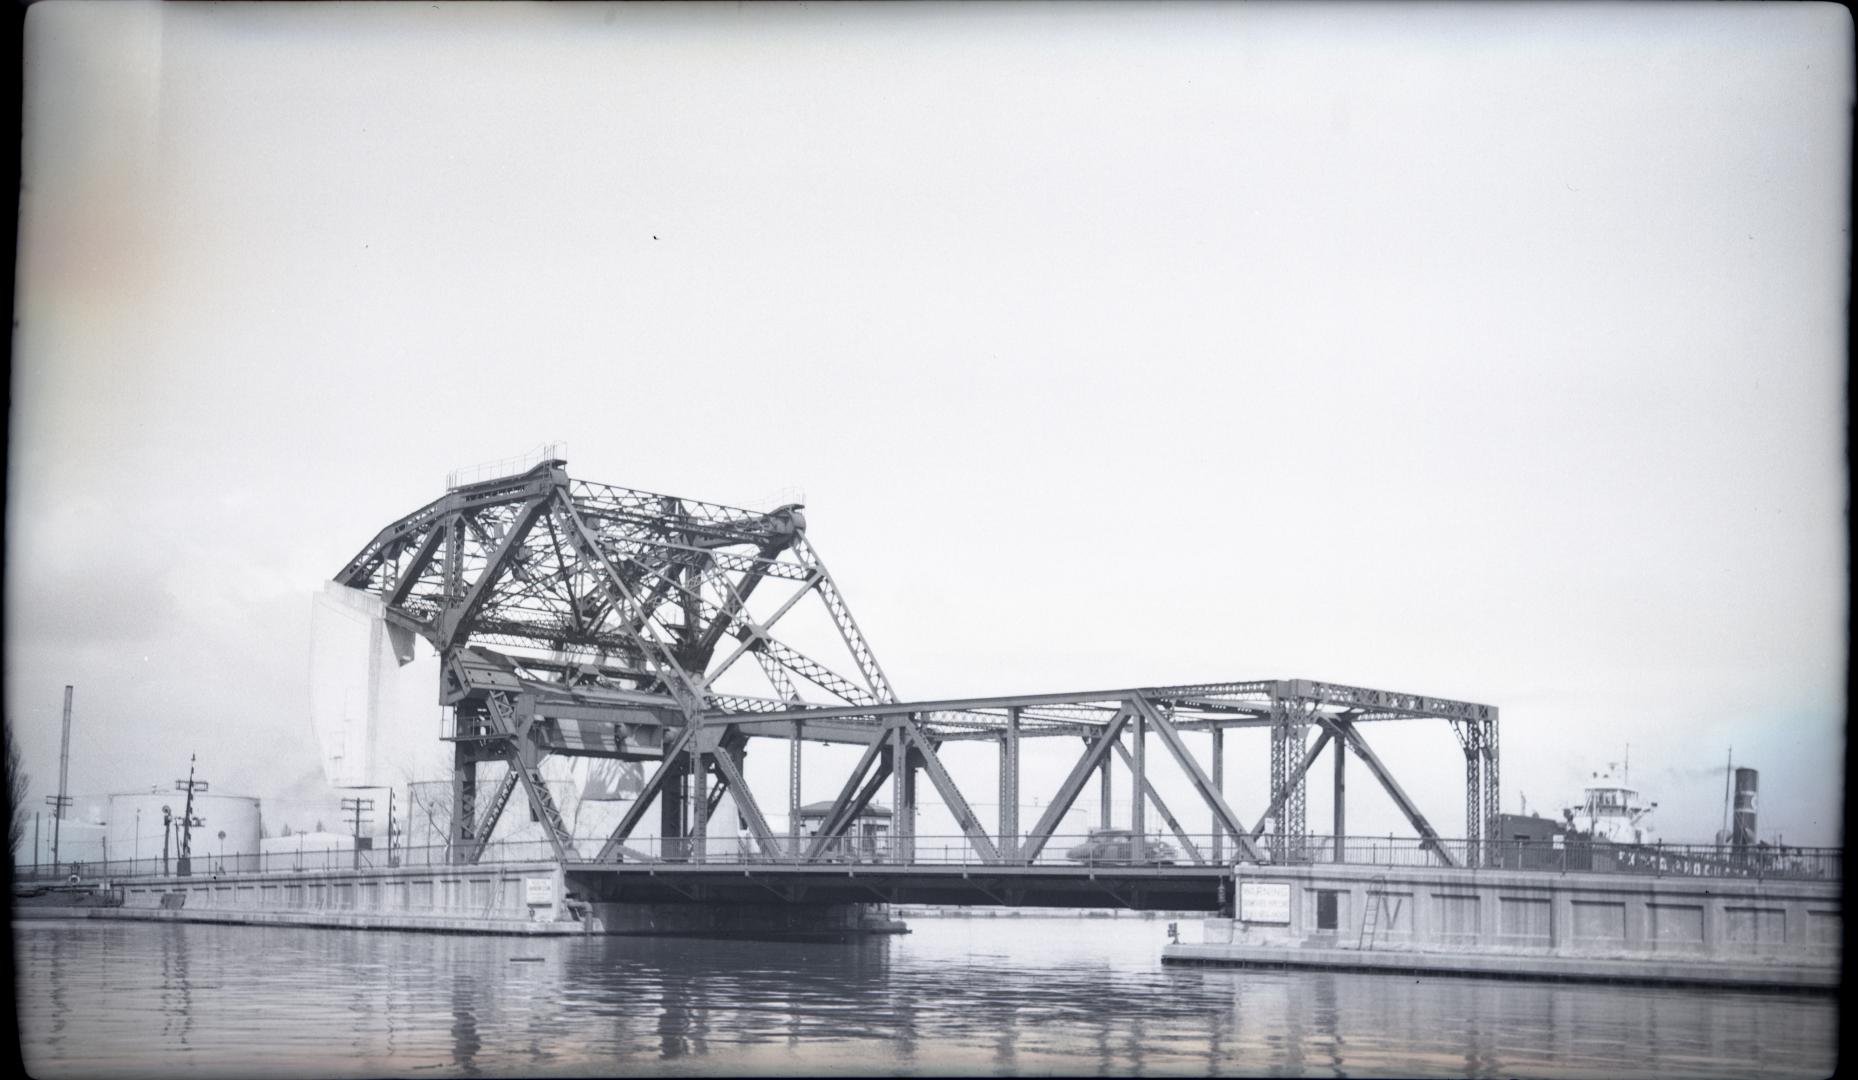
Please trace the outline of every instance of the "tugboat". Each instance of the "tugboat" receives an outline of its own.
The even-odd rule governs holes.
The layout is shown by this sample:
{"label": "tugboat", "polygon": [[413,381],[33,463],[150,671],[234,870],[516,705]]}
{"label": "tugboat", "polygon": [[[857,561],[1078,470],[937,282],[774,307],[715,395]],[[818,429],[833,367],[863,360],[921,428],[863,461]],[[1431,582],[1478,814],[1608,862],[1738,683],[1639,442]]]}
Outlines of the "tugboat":
{"label": "tugboat", "polygon": [[[1659,842],[1656,833],[1645,820],[1657,806],[1657,802],[1643,802],[1638,791],[1627,786],[1629,756],[1625,768],[1619,763],[1609,763],[1606,773],[1593,773],[1594,783],[1585,788],[1584,801],[1579,805],[1563,809],[1563,814],[1572,828],[1591,838],[1617,845],[1647,845]],[[1616,780],[1614,770],[1620,770]]]}

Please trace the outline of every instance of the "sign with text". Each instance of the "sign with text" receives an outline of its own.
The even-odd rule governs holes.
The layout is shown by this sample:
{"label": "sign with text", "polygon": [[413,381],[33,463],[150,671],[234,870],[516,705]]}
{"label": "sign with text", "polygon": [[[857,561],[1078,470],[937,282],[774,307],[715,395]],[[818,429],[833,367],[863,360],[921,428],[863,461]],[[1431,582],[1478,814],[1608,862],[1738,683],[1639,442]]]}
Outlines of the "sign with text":
{"label": "sign with text", "polygon": [[1241,882],[1239,886],[1239,920],[1243,922],[1289,925],[1290,920],[1290,885],[1286,883]]}
{"label": "sign with text", "polygon": [[525,894],[526,904],[530,906],[545,906],[554,904],[554,883],[552,878],[525,878]]}

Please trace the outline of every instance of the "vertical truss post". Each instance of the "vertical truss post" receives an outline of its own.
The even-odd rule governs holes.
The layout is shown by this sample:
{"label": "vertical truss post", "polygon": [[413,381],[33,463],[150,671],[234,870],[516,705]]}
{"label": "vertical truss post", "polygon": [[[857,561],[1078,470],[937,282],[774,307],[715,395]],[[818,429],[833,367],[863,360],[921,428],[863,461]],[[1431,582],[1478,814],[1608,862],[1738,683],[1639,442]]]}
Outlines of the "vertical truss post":
{"label": "vertical truss post", "polygon": [[793,723],[789,747],[788,824],[789,844],[792,855],[796,857],[801,854],[801,801],[802,749],[803,743],[801,722],[797,720]]}
{"label": "vertical truss post", "polygon": [[1307,725],[1303,717],[1305,703],[1300,699],[1287,701],[1274,690],[1272,714],[1272,803],[1277,806],[1273,839],[1274,852],[1281,861],[1300,862],[1304,859],[1305,838],[1307,834],[1305,788],[1296,768],[1305,748]]}
{"label": "vertical truss post", "polygon": [[474,754],[463,744],[454,744],[454,763],[452,779],[452,814],[449,832],[452,863],[472,862],[478,846],[475,839],[477,771]]}
{"label": "vertical truss post", "polygon": [[1014,706],[1006,709],[1006,726],[1000,747],[999,788],[999,850],[1004,861],[1016,862],[1019,848],[1019,829],[1018,820],[1020,753],[1019,735],[1020,707]]}
{"label": "vertical truss post", "polygon": [[1475,721],[1453,722],[1459,732],[1465,759],[1465,864],[1471,868],[1481,865],[1481,831],[1483,812],[1483,788],[1481,770],[1483,755],[1481,744],[1482,727]]}
{"label": "vertical truss post", "polygon": [[690,861],[698,863],[706,862],[708,813],[708,756],[697,741],[693,740],[690,750],[690,804],[692,825],[690,835]]}
{"label": "vertical truss post", "polygon": [[910,745],[903,728],[900,724],[892,730],[893,779],[894,783],[893,839],[897,862],[913,863],[915,859],[914,845],[916,818],[915,766]]}
{"label": "vertical truss post", "polygon": [[[1216,725],[1212,730],[1212,788],[1223,797],[1225,756],[1224,749],[1224,729]],[[1218,813],[1213,813],[1212,818],[1212,858],[1215,863],[1222,861],[1226,833],[1219,819]]]}
{"label": "vertical truss post", "polygon": [[667,860],[681,860],[687,851],[685,822],[688,799],[689,755],[680,751],[672,760],[668,760],[662,768],[664,778],[659,791],[660,813],[660,857]]}
{"label": "vertical truss post", "polygon": [[1335,739],[1333,747],[1333,815],[1334,848],[1332,856],[1334,862],[1341,863],[1346,861],[1345,839],[1346,835],[1345,801],[1346,797],[1346,749],[1341,739]]}
{"label": "vertical truss post", "polygon": [[1145,766],[1145,749],[1147,730],[1146,713],[1138,711],[1134,718],[1132,735],[1133,747],[1130,764],[1132,775],[1131,828],[1133,839],[1132,857],[1142,858],[1146,851],[1145,814],[1147,788]]}
{"label": "vertical truss post", "polygon": [[1498,723],[1495,714],[1496,710],[1492,709],[1490,718],[1484,721],[1485,729],[1483,748],[1485,755],[1484,773],[1485,787],[1485,836],[1488,846],[1486,863],[1495,866],[1500,860],[1499,847],[1500,781]]}
{"label": "vertical truss post", "polygon": [[1100,771],[1099,785],[1100,793],[1100,827],[1106,829],[1112,827],[1112,774],[1110,758],[1105,754],[1099,767]]}
{"label": "vertical truss post", "polygon": [[1270,729],[1270,772],[1271,806],[1280,808],[1271,813],[1271,845],[1274,857],[1281,862],[1286,859],[1285,842],[1286,834],[1281,808],[1287,796],[1285,785],[1287,767],[1285,704],[1274,695],[1272,706],[1272,723]]}

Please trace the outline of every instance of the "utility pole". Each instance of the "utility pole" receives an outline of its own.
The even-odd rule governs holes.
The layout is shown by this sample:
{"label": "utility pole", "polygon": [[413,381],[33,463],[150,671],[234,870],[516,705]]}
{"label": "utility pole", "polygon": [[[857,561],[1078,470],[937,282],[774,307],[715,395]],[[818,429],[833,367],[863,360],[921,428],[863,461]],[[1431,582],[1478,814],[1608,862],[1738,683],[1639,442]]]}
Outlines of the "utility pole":
{"label": "utility pole", "polygon": [[394,856],[397,825],[394,790],[390,787],[388,791],[388,808],[387,839],[388,867],[395,866]]}
{"label": "utility pole", "polygon": [[360,859],[363,817],[364,812],[371,811],[374,800],[356,797],[342,799],[342,810],[353,813],[353,836],[354,840],[353,863],[355,870],[360,868]]}
{"label": "utility pole", "polygon": [[179,876],[191,876],[191,829],[205,823],[193,813],[194,793],[207,791],[209,786],[206,781],[195,779],[195,767],[196,755],[190,755],[190,772],[186,781],[175,780],[175,789],[187,793],[182,816],[177,825],[179,832],[178,858],[177,872]]}
{"label": "utility pole", "polygon": [[63,816],[71,801],[68,795],[68,765],[73,693],[73,686],[65,685],[64,692],[59,788],[56,796],[48,796],[46,801],[54,807],[52,849],[54,870],[61,866],[60,853],[60,827]]}

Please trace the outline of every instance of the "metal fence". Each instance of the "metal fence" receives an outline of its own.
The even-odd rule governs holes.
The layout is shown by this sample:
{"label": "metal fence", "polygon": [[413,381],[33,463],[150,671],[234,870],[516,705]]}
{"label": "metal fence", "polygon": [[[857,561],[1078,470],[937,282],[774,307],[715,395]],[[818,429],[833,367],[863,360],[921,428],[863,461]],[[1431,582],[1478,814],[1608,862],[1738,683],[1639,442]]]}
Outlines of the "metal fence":
{"label": "metal fence", "polygon": [[[688,839],[641,838],[629,841],[618,853],[620,862],[741,865],[1022,865],[1085,867],[1155,867],[1237,863],[1231,837],[1224,838],[1216,858],[1212,834],[1151,836],[1138,846],[1126,833],[1109,837],[1099,834],[1052,836],[1033,858],[1008,845],[998,850],[998,862],[984,858],[966,835],[844,837],[813,854],[811,837],[779,837],[773,854],[751,839],[711,839],[700,850]],[[1705,845],[1619,845],[1577,840],[1426,841],[1415,838],[1346,836],[1341,841],[1342,864],[1416,868],[1454,866],[1553,873],[1590,872],[1682,877],[1842,880],[1842,848],[1758,846],[1741,850]],[[256,873],[275,874],[451,865],[452,848],[438,845],[387,850],[310,849],[191,857],[186,873],[193,878]],[[178,859],[146,859],[14,867],[16,881],[67,882],[174,876],[183,872]],[[1336,838],[1317,835],[1294,839],[1276,851],[1269,836],[1256,840],[1263,861],[1272,865],[1336,864]],[[555,851],[547,841],[536,840],[489,843],[476,861],[481,864],[554,861]],[[579,861],[590,862],[607,841],[602,835],[576,839]]]}

